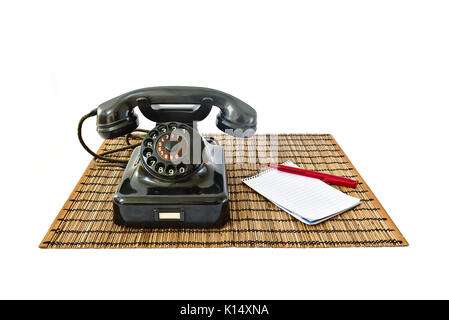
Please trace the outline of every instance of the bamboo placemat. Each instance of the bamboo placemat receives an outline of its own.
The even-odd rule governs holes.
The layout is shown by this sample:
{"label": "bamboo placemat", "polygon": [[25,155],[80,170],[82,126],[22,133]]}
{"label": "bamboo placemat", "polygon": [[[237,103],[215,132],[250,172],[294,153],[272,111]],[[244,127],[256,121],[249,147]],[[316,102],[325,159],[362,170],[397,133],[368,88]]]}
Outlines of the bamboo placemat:
{"label": "bamboo placemat", "polygon": [[[139,229],[116,226],[112,221],[112,199],[124,169],[117,167],[96,167],[91,162],[40,244],[40,248],[163,248],[186,247],[358,247],[407,246],[408,243],[375,196],[331,135],[327,134],[280,134],[278,138],[278,158],[263,159],[259,155],[257,163],[226,164],[230,205],[231,220],[221,229],[196,229],[192,228],[176,229]],[[318,225],[312,226],[303,224],[271,203],[241,182],[242,178],[256,174],[259,170],[267,168],[267,161],[280,163],[290,159],[303,168],[357,179],[361,182],[356,189],[336,187],[342,191],[361,199],[361,204],[355,208]],[[247,158],[249,150],[244,151],[242,140],[223,135],[213,135],[225,149],[227,157],[234,156]],[[112,140],[105,140],[99,151],[105,151],[126,145],[123,137]],[[120,154],[130,156],[131,151],[126,151]]]}

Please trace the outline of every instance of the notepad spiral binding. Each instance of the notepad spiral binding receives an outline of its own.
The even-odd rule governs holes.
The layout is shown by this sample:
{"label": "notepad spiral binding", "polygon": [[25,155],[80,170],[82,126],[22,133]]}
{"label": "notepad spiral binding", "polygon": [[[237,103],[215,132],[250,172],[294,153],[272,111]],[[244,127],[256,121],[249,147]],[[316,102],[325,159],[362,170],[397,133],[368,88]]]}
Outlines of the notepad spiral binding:
{"label": "notepad spiral binding", "polygon": [[[247,181],[252,180],[259,177],[264,174],[271,171],[275,170],[277,169],[272,168],[268,168],[266,169],[261,171],[257,174],[256,175],[245,178],[242,179],[243,182]],[[294,163],[290,160],[288,160],[282,163],[282,165],[285,165],[292,164]]]}

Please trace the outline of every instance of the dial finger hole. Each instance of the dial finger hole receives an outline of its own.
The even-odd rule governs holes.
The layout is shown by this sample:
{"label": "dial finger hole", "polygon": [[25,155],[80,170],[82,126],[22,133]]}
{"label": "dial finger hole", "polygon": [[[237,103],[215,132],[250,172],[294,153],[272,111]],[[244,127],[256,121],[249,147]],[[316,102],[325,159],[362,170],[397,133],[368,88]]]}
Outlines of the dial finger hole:
{"label": "dial finger hole", "polygon": [[163,133],[167,132],[167,126],[165,125],[161,125],[157,127],[158,130]]}
{"label": "dial finger hole", "polygon": [[169,176],[173,176],[175,174],[176,168],[173,166],[168,166],[166,171]]}
{"label": "dial finger hole", "polygon": [[147,157],[148,158],[152,156],[153,150],[150,148],[145,148],[143,152],[144,157]]}
{"label": "dial finger hole", "polygon": [[155,139],[156,139],[159,134],[159,132],[155,130],[152,130],[149,134],[150,138],[154,140]]}
{"label": "dial finger hole", "polygon": [[179,165],[177,171],[178,169],[178,172],[182,174],[185,173],[186,169],[184,165]]}
{"label": "dial finger hole", "polygon": [[147,140],[145,140],[144,145],[144,146],[148,147],[152,147],[153,145],[153,141],[149,139]]}
{"label": "dial finger hole", "polygon": [[151,157],[147,159],[147,163],[150,167],[154,166],[154,165],[157,161],[158,160],[154,157]]}
{"label": "dial finger hole", "polygon": [[157,173],[162,174],[164,173],[164,168],[165,168],[163,164],[162,163],[158,163],[155,168]]}

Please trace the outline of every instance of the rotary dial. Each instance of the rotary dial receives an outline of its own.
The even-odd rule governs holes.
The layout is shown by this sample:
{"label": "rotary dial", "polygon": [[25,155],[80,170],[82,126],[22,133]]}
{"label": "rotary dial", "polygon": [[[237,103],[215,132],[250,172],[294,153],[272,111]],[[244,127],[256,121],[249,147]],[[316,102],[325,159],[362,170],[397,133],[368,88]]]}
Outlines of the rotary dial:
{"label": "rotary dial", "polygon": [[173,122],[166,124],[160,124],[147,135],[142,142],[141,151],[141,158],[143,166],[149,171],[166,178],[178,177],[186,175],[193,171],[197,166],[190,163],[189,155],[190,147],[189,143],[193,130],[192,128],[182,123]]}

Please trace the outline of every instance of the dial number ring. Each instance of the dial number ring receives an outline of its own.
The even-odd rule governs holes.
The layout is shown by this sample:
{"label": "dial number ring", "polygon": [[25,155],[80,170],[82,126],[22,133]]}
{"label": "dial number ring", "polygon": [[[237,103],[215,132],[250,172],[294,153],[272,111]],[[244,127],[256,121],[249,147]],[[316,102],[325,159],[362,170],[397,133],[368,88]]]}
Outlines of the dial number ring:
{"label": "dial number ring", "polygon": [[190,159],[183,159],[189,156],[190,152],[191,128],[183,123],[173,123],[159,125],[151,131],[143,140],[141,150],[141,157],[143,166],[149,171],[163,177],[171,178],[188,175],[193,169],[198,166],[190,164]]}

